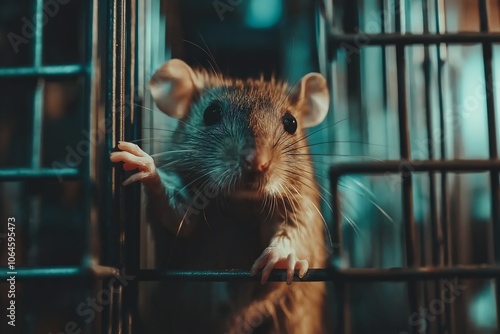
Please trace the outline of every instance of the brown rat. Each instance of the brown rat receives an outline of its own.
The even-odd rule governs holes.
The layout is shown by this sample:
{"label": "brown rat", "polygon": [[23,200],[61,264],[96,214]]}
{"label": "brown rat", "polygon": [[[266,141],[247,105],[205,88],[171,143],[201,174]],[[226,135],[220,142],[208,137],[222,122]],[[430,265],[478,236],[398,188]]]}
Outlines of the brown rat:
{"label": "brown rat", "polygon": [[[314,178],[305,129],[320,123],[327,114],[329,103],[329,94],[325,79],[318,73],[307,74],[294,88],[277,81],[231,79],[202,70],[194,70],[181,60],[174,59],[165,63],[154,75],[150,82],[151,93],[157,105],[164,113],[181,121],[173,135],[170,151],[165,153],[168,162],[161,168],[157,168],[154,159],[134,144],[122,141],[117,145],[121,152],[112,152],[111,161],[122,162],[125,170],[140,170],[127,179],[124,184],[140,181],[145,185],[149,219],[154,226],[163,226],[180,240],[195,240],[182,253],[180,267],[194,269],[250,269],[253,275],[262,270],[261,283],[241,283],[231,290],[230,311],[225,323],[227,333],[248,333],[258,330],[268,333],[321,333],[325,331],[323,323],[325,285],[321,282],[302,282],[291,285],[295,268],[303,278],[309,268],[325,268],[326,255],[323,218],[320,213],[319,194]],[[266,283],[273,268],[287,269],[286,283]]]}

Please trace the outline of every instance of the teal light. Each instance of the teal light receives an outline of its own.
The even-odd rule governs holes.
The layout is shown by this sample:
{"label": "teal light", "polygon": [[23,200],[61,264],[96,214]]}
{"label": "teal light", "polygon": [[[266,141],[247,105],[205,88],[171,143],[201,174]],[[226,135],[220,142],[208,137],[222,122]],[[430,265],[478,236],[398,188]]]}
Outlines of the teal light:
{"label": "teal light", "polygon": [[282,0],[250,0],[250,2],[248,5],[245,17],[245,24],[250,27],[255,28],[269,28],[277,24],[281,17],[282,13]]}
{"label": "teal light", "polygon": [[493,295],[493,288],[489,286],[482,289],[474,298],[470,306],[469,310],[469,314],[472,321],[476,327],[483,329],[489,328],[490,329],[494,329],[496,325],[495,313],[496,311],[495,301]]}

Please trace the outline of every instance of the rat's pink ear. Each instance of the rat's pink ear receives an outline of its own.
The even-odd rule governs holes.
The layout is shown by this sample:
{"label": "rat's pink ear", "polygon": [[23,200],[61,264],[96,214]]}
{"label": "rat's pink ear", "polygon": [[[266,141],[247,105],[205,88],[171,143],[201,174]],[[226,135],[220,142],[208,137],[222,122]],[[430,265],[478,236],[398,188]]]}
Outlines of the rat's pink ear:
{"label": "rat's pink ear", "polygon": [[183,61],[178,59],[173,59],[164,63],[154,74],[149,83],[151,93],[156,104],[161,111],[170,116],[176,118],[182,118],[187,114],[193,97],[201,85],[196,75],[189,65]]}
{"label": "rat's pink ear", "polygon": [[296,103],[302,114],[302,126],[306,128],[320,124],[326,116],[329,108],[329,102],[330,96],[328,87],[325,79],[320,73],[309,73],[303,77],[298,85],[291,90],[290,97]]}

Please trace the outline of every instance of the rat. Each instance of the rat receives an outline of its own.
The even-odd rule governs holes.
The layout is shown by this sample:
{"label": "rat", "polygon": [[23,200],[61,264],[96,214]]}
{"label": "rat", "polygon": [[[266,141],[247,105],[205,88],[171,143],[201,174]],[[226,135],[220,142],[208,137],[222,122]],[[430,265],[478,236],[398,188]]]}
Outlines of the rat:
{"label": "rat", "polygon": [[[115,163],[121,162],[125,171],[136,171],[124,181],[124,185],[141,182],[145,190],[148,219],[157,232],[163,229],[179,243],[179,267],[191,269],[250,269],[251,276],[261,272],[261,282],[230,283],[226,287],[230,306],[222,325],[214,329],[205,328],[204,332],[245,333],[326,333],[324,316],[326,287],[324,282],[292,282],[296,269],[300,279],[305,276],[309,268],[325,268],[326,262],[325,223],[320,211],[320,196],[309,154],[306,129],[322,122],[329,110],[329,90],[325,79],[320,73],[308,73],[294,86],[274,79],[237,79],[224,76],[219,73],[191,67],[182,60],[172,59],[163,64],[150,79],[150,90],[157,107],[165,114],[179,120],[168,151],[161,153],[167,160],[162,165],[134,143],[122,141],[117,144],[119,151],[112,152],[110,159]],[[267,282],[272,269],[286,269],[286,282]]]}

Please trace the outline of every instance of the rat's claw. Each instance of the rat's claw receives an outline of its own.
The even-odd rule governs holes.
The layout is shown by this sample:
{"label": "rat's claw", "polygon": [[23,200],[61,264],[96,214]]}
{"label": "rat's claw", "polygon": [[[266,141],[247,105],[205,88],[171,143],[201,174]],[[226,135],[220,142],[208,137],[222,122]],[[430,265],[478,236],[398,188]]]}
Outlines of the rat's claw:
{"label": "rat's claw", "polygon": [[267,247],[253,265],[250,272],[252,276],[256,274],[259,269],[263,268],[262,272],[261,283],[265,285],[273,268],[280,269],[287,269],[286,278],[286,283],[291,284],[293,280],[294,270],[299,268],[299,277],[302,278],[307,272],[309,266],[307,260],[297,260],[295,252],[287,252],[277,247]]}
{"label": "rat's claw", "polygon": [[296,256],[294,253],[290,253],[288,257],[287,270],[287,277],[286,282],[289,286],[291,284],[293,280],[294,270],[296,269],[300,270],[298,274],[299,278],[303,278],[307,272],[309,267],[308,262],[307,260],[297,260]]}
{"label": "rat's claw", "polygon": [[307,272],[309,268],[309,265],[307,260],[300,260],[298,261],[297,262],[295,268],[299,269],[299,277],[302,278],[304,277]]}
{"label": "rat's claw", "polygon": [[269,247],[265,249],[261,255],[254,263],[250,271],[251,275],[254,276],[257,272],[257,271],[263,267],[266,262],[267,258],[270,254],[270,249]]}
{"label": "rat's claw", "polygon": [[137,156],[143,156],[148,155],[136,144],[132,143],[123,141],[119,141],[117,146],[120,150],[129,152]]}
{"label": "rat's claw", "polygon": [[289,286],[293,281],[294,269],[297,262],[297,258],[295,254],[291,253],[292,254],[289,254],[287,261],[287,271],[286,282]]}
{"label": "rat's claw", "polygon": [[143,172],[138,172],[127,178],[122,184],[125,186],[130,184],[147,178],[150,177],[149,173]]}
{"label": "rat's claw", "polygon": [[262,271],[261,282],[261,284],[265,284],[267,281],[270,275],[272,270],[278,262],[281,259],[276,255],[272,254],[269,258],[268,262],[267,263]]}
{"label": "rat's claw", "polygon": [[127,185],[137,181],[154,181],[158,176],[153,158],[140,149],[138,145],[132,143],[120,141],[117,147],[122,151],[116,152],[112,152],[109,159],[113,162],[123,162],[123,168],[128,171],[138,169],[139,172],[131,176],[124,181],[122,185]]}

